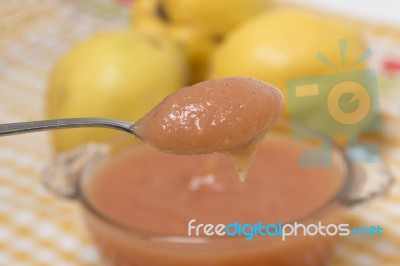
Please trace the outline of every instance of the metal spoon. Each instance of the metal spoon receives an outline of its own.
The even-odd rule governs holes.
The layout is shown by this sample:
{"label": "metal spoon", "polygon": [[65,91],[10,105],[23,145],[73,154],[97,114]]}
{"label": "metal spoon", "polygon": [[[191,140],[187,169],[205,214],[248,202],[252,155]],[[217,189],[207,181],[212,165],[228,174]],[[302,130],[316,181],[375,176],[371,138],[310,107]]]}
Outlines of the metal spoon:
{"label": "metal spoon", "polygon": [[103,128],[109,128],[123,131],[134,135],[138,137],[135,133],[133,129],[134,122],[132,122],[103,118],[69,118],[67,119],[60,119],[48,120],[25,122],[16,123],[0,124],[0,137],[3,136],[20,134],[41,131],[60,129],[73,128],[100,127]]}

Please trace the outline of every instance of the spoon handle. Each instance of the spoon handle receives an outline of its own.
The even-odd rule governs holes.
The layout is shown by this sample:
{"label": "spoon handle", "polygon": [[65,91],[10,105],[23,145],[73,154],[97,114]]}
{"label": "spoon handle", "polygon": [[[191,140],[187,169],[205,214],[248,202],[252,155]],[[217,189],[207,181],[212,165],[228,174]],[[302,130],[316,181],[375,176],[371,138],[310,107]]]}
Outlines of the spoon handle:
{"label": "spoon handle", "polygon": [[112,119],[100,118],[68,118],[66,119],[61,119],[47,120],[15,123],[0,124],[0,137],[2,136],[20,134],[41,131],[52,130],[57,129],[76,128],[95,127],[110,128],[123,131],[131,134],[135,134],[131,126],[135,123],[130,122]]}

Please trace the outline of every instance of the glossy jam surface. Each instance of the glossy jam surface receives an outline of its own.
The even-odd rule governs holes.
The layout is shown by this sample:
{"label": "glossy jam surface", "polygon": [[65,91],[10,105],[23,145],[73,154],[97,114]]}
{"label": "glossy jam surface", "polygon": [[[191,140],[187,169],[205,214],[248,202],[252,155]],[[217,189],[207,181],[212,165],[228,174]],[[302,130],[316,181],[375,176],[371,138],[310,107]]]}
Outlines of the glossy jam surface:
{"label": "glossy jam surface", "polygon": [[284,98],[280,91],[272,86],[262,81],[245,77],[232,77],[205,81],[179,90],[165,99],[150,112],[135,124],[134,129],[137,135],[145,141],[160,150],[177,154],[202,154],[216,152],[224,152],[231,154],[236,163],[239,174],[244,179],[258,143],[281,115],[284,105]]}
{"label": "glossy jam surface", "polygon": [[258,150],[247,181],[243,184],[237,179],[231,161],[226,155],[220,154],[184,156],[163,153],[148,147],[135,149],[108,162],[97,171],[88,184],[88,198],[97,209],[114,220],[125,225],[150,232],[184,235],[187,233],[187,222],[194,217],[200,223],[230,223],[236,221],[243,223],[272,222],[286,222],[303,217],[322,206],[333,197],[341,184],[340,173],[334,168],[300,168],[297,163],[299,156],[305,148],[303,145],[285,142],[278,137],[270,136],[263,143]]}

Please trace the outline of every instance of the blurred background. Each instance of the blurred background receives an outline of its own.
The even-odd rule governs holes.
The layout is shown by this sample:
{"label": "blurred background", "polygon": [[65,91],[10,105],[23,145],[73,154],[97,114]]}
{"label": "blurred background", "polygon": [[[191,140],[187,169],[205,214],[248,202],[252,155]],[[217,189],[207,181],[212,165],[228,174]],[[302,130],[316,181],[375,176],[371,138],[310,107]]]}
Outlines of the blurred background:
{"label": "blurred background", "polygon": [[[315,59],[316,52],[321,52],[334,65],[341,65],[338,39],[347,39],[346,60],[340,71],[346,70],[366,51],[370,49],[372,56],[357,65],[356,70],[371,70],[376,75],[379,94],[381,128],[370,140],[380,145],[385,164],[390,168],[396,181],[400,173],[400,29],[399,2],[387,0],[381,1],[281,0],[272,1],[262,0],[235,1],[167,0],[11,0],[0,3],[0,123],[6,123],[53,118],[85,116],[111,117],[133,121],[137,120],[168,94],[180,87],[203,80],[230,75],[248,75],[272,83],[284,92],[287,80],[336,73],[336,69]],[[44,167],[55,154],[71,149],[91,140],[106,141],[115,138],[117,133],[102,130],[73,132],[69,130],[49,133],[38,133],[0,138],[0,265],[99,265],[98,255],[79,217],[79,211],[74,202],[59,199],[47,191],[40,182]],[[384,237],[378,239],[349,237],[338,247],[331,265],[400,265],[398,250],[400,246],[400,187],[395,181],[387,196],[354,208],[350,214],[352,223],[360,225],[381,225],[384,229]],[[297,106],[303,115],[323,125],[324,119],[314,117],[315,111],[326,102],[313,102]],[[361,135],[366,127],[362,126],[351,129],[350,135]],[[283,119],[291,119],[288,109]]]}

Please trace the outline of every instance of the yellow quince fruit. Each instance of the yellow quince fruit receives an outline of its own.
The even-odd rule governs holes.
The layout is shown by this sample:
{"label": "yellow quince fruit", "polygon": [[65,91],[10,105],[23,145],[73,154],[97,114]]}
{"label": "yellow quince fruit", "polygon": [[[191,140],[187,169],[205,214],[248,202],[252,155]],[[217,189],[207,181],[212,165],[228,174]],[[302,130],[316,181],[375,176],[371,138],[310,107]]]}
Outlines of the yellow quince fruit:
{"label": "yellow quince fruit", "polygon": [[189,63],[192,75],[192,82],[200,81],[205,79],[209,58],[214,49],[223,39],[229,31],[269,6],[269,0],[232,0],[228,1],[214,0],[136,0],[133,9],[132,24],[134,28],[141,30],[145,32],[167,36],[173,39],[182,50]]}
{"label": "yellow quince fruit", "polygon": [[[99,33],[78,44],[65,54],[55,66],[51,74],[47,96],[47,115],[49,119],[62,118],[85,117],[104,117],[132,121],[136,121],[149,111],[166,96],[187,83],[187,67],[184,59],[174,44],[165,39],[154,36],[150,36],[130,30],[122,30]],[[52,131],[52,135],[55,151],[61,151],[66,150],[89,141],[109,141],[116,137],[119,132],[107,129],[75,129],[69,130]]]}

